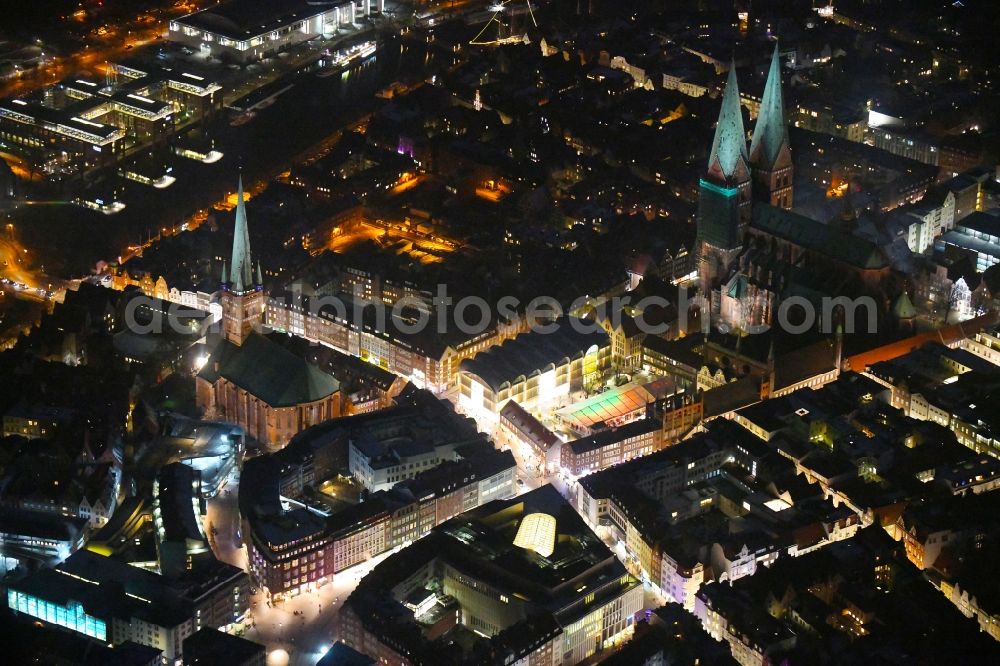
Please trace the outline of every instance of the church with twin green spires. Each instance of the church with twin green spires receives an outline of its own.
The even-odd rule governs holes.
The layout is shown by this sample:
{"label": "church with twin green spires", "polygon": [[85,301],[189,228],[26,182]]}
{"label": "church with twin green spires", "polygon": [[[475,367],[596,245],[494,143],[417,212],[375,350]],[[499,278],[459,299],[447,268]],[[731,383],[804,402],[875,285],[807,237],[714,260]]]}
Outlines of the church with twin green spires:
{"label": "church with twin green spires", "polygon": [[238,189],[231,262],[223,265],[220,298],[222,309],[222,331],[208,360],[196,377],[196,401],[205,417],[232,422],[244,428],[248,435],[271,446],[284,444],[299,431],[321,422],[344,414],[345,402],[336,379],[308,362],[262,332],[266,297],[259,260],[255,268],[252,262],[244,192],[241,178]]}
{"label": "church with twin green spires", "polygon": [[895,287],[892,266],[883,248],[846,228],[814,220],[793,211],[794,166],[784,105],[780,50],[775,44],[749,147],[734,61],[730,66],[707,166],[700,180],[695,251],[701,293],[710,303],[712,321],[724,328],[753,334],[772,326],[780,300],[794,294],[819,304],[823,298],[870,296],[886,311]]}

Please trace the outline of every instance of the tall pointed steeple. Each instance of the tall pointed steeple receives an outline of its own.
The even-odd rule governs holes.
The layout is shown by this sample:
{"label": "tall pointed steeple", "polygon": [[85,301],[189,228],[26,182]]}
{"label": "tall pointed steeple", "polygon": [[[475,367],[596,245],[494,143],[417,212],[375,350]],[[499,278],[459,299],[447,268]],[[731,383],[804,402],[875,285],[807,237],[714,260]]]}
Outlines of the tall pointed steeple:
{"label": "tall pointed steeple", "polygon": [[748,154],[735,66],[734,61],[730,67],[708,165],[708,175],[721,184],[731,185],[740,180],[748,173]]}
{"label": "tall pointed steeple", "polygon": [[781,65],[779,48],[776,43],[773,54],[750,147],[750,163],[754,184],[754,198],[772,205],[788,209],[792,207],[794,177],[787,121],[785,115],[781,76]]}
{"label": "tall pointed steeple", "polygon": [[785,117],[781,73],[779,46],[775,44],[768,75],[762,97],[756,125],[753,132],[750,150],[750,159],[753,166],[769,170],[774,167],[782,147],[788,144],[788,129]]}
{"label": "tall pointed steeple", "polygon": [[[742,247],[751,216],[751,173],[748,161],[747,145],[734,61],[730,67],[705,177],[699,182],[699,198],[697,218],[697,237],[699,249],[698,269],[702,293],[711,297],[735,260]],[[716,310],[718,301],[714,301],[712,307]]]}
{"label": "tall pointed steeple", "polygon": [[231,278],[231,289],[239,294],[252,288],[253,282],[253,273],[250,254],[250,245],[242,177],[240,175],[238,188],[232,256],[230,264]]}
{"label": "tall pointed steeple", "polygon": [[256,280],[255,285],[260,288],[263,284],[262,269],[260,261],[259,260],[256,267]]}
{"label": "tall pointed steeple", "polygon": [[262,322],[265,308],[265,295],[259,283],[254,283],[254,272],[251,260],[249,237],[242,178],[240,178],[238,189],[232,257],[229,266],[228,281],[224,282],[220,297],[222,309],[224,339],[235,345],[240,346]]}

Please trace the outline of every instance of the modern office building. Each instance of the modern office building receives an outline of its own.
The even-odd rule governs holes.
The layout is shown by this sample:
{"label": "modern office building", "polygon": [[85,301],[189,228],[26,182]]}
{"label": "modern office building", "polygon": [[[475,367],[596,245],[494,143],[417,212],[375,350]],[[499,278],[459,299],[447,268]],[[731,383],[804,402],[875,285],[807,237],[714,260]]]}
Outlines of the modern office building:
{"label": "modern office building", "polygon": [[[571,665],[589,658],[631,634],[635,614],[643,607],[642,587],[551,485],[542,487],[517,498],[497,501],[465,513],[434,529],[430,535],[386,560],[365,577],[341,609],[339,637],[351,647],[386,663],[417,664],[460,663],[473,660],[468,642],[455,637],[476,635],[486,640],[491,663]],[[441,655],[442,645],[451,654]]]}
{"label": "modern office building", "polygon": [[169,39],[205,54],[235,62],[249,62],[258,61],[302,42],[321,36],[333,36],[341,29],[354,26],[376,13],[381,15],[385,0],[226,0],[208,8],[171,21],[169,25]]}
{"label": "modern office building", "polygon": [[56,144],[79,156],[84,167],[109,162],[114,154],[121,150],[126,133],[125,129],[114,125],[85,118],[70,110],[61,110],[44,106],[35,100],[14,98],[0,101],[0,139],[17,146],[20,151],[27,155],[36,155],[38,164],[44,163],[49,145]]}
{"label": "modern office building", "polygon": [[87,520],[73,516],[64,516],[48,512],[0,510],[0,548],[5,565],[27,560],[49,564],[61,561],[83,545]]}
{"label": "modern office building", "polygon": [[[206,116],[221,108],[221,86],[209,77],[181,70],[119,64],[113,66],[107,79],[68,78],[46,88],[39,93],[0,100],[0,139],[7,148],[23,156],[32,169],[48,175],[69,174],[112,163],[134,146],[159,141],[171,133],[177,124]],[[128,170],[122,176],[155,187],[166,187],[174,181],[165,174],[140,174]]]}
{"label": "modern office building", "polygon": [[942,253],[949,259],[956,261],[967,257],[973,264],[977,272],[983,272],[1000,261],[1000,216],[983,212],[975,212],[955,224],[954,228],[937,238],[935,242],[935,249]]}
{"label": "modern office building", "polygon": [[86,549],[99,554],[108,556],[118,554],[130,549],[135,540],[152,520],[152,514],[146,499],[136,496],[132,496],[124,499],[106,524],[98,530],[90,535],[86,543]]}
{"label": "modern office building", "polygon": [[170,578],[82,549],[54,569],[42,569],[7,586],[7,605],[14,612],[27,615],[43,622],[73,631],[102,643],[116,645],[129,641],[159,649],[170,663],[181,658],[184,639],[204,627],[231,629],[242,622],[249,608],[249,579],[246,573],[235,567],[214,561],[207,565],[177,578]]}

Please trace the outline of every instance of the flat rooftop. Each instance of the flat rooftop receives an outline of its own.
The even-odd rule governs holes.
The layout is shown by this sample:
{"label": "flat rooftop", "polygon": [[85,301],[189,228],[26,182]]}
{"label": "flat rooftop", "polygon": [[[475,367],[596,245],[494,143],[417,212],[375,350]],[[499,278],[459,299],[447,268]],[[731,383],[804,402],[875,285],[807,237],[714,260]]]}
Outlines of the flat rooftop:
{"label": "flat rooftop", "polygon": [[994,243],[984,239],[956,230],[950,230],[937,239],[942,244],[955,246],[962,249],[973,251],[977,253],[1000,258],[1000,244]]}
{"label": "flat rooftop", "polygon": [[329,11],[335,7],[348,4],[345,0],[327,2],[314,0],[226,0],[214,6],[177,19],[173,22],[236,40],[245,40],[284,27]]}
{"label": "flat rooftop", "polygon": [[19,99],[0,100],[0,116],[24,124],[35,124],[65,136],[97,145],[104,145],[124,137],[124,132],[121,128],[89,120],[54,109],[45,107]]}

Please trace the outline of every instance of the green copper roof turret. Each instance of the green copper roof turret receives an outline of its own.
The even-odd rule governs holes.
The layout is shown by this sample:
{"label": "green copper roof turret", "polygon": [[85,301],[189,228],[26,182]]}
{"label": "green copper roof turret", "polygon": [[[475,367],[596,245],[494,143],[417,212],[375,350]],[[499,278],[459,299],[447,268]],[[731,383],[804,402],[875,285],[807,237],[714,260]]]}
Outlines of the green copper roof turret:
{"label": "green copper roof turret", "polygon": [[774,49],[757,120],[753,133],[750,150],[751,159],[755,165],[768,169],[773,167],[782,147],[788,143],[788,130],[784,110],[779,49],[777,43]]}
{"label": "green copper roof turret", "polygon": [[741,162],[745,173],[748,159],[745,131],[734,62],[730,67],[708,165],[708,172],[710,176],[728,183],[740,173]]}
{"label": "green copper roof turret", "polygon": [[250,245],[242,180],[240,175],[238,192],[232,255],[230,266],[232,286],[232,290],[238,292],[244,292],[252,287],[253,276],[252,266],[250,258]]}

